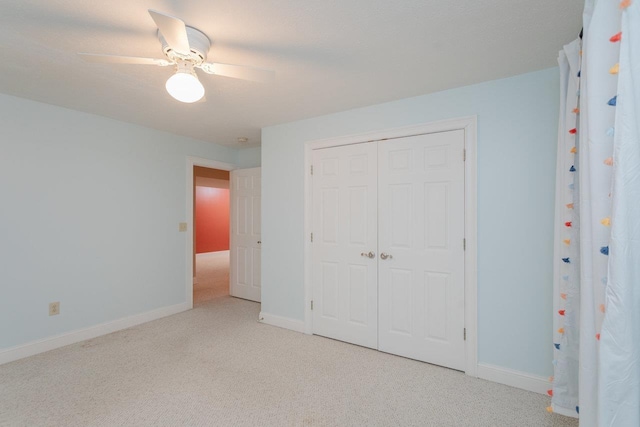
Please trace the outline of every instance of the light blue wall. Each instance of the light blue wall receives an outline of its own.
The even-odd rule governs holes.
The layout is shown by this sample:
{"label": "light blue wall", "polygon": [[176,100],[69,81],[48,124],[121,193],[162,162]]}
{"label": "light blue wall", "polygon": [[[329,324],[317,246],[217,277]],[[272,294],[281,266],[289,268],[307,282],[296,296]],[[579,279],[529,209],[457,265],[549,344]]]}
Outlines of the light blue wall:
{"label": "light blue wall", "polygon": [[[186,217],[186,156],[194,156],[232,163],[238,159],[236,150],[97,116],[0,94],[0,256],[0,349],[6,348],[155,309],[185,302],[186,258],[186,233],[178,232],[178,222],[189,221]],[[48,317],[48,303],[60,300],[61,315]]]}
{"label": "light blue wall", "polygon": [[261,164],[261,147],[254,147],[252,148],[239,149],[236,155],[236,165],[240,168],[250,168],[259,167]]}
{"label": "light blue wall", "polygon": [[552,265],[555,163],[559,90],[558,70],[553,68],[514,77],[266,128],[262,136],[262,234],[263,247],[262,272],[262,310],[267,313],[300,320],[304,319],[303,260],[304,172],[304,141],[341,136],[473,115],[478,116],[478,293],[479,362],[544,376],[552,372]]}

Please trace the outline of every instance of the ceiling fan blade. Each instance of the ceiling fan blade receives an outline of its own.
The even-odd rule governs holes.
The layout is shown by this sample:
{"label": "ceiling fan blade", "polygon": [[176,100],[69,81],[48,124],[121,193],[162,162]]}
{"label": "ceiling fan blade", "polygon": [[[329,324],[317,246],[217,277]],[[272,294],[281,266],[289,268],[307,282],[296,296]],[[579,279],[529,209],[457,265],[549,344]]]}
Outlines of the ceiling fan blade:
{"label": "ceiling fan blade", "polygon": [[217,75],[253,81],[260,82],[269,82],[273,80],[275,76],[275,72],[271,70],[267,70],[246,66],[228,64],[218,63],[204,63],[199,67],[207,73]]}
{"label": "ceiling fan blade", "polygon": [[166,66],[170,64],[167,60],[150,58],[109,55],[85,53],[78,53],[83,60],[87,62],[102,63],[126,64],[149,65]]}
{"label": "ceiling fan blade", "polygon": [[189,55],[190,51],[190,47],[185,23],[180,19],[149,9],[149,13],[156,24],[160,32],[170,47],[176,52],[183,55]]}

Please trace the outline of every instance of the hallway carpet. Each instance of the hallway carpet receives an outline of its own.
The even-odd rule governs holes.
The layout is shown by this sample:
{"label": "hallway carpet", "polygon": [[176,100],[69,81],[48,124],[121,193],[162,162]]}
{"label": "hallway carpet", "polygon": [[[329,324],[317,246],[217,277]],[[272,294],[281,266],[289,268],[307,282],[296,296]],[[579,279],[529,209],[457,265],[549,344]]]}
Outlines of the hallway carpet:
{"label": "hallway carpet", "polygon": [[457,426],[533,426],[576,426],[578,421],[545,412],[549,397],[469,377],[459,372],[316,336],[310,336],[258,323],[259,304],[229,297],[221,297],[182,313],[108,335],[0,366],[0,425],[19,426]]}
{"label": "hallway carpet", "polygon": [[193,293],[194,305],[200,304],[222,296],[229,296],[229,251],[215,252],[196,254],[196,284],[194,284]]}

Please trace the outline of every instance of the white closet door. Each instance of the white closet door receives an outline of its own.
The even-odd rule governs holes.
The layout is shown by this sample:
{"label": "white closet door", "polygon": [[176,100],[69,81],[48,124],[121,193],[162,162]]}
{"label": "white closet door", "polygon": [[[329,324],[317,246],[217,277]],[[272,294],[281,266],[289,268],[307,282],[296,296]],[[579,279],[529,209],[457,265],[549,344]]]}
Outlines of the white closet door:
{"label": "white closet door", "polygon": [[316,334],[377,349],[377,261],[376,257],[377,235],[377,148],[375,142],[351,145],[315,150],[313,156],[313,256],[312,269],[313,291],[313,330]]}
{"label": "white closet door", "polygon": [[463,161],[464,131],[458,130],[379,142],[379,302],[379,350],[459,370],[464,370],[464,254],[463,249],[464,227],[464,165]]}
{"label": "white closet door", "polygon": [[261,302],[261,282],[260,278],[261,260],[261,227],[261,168],[232,170],[230,175],[231,197],[231,224],[230,247],[231,256],[230,271],[230,296]]}

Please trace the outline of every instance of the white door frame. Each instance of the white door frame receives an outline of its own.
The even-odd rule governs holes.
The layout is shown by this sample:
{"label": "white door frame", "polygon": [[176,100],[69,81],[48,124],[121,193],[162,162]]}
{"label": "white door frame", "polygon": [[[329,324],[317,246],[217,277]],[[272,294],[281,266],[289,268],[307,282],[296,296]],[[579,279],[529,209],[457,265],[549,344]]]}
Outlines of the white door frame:
{"label": "white door frame", "polygon": [[313,334],[313,326],[311,308],[312,290],[312,262],[310,237],[312,230],[312,192],[311,171],[312,151],[317,149],[359,143],[456,130],[465,130],[465,146],[466,151],[465,172],[465,231],[466,245],[464,266],[465,270],[465,326],[466,330],[465,359],[465,373],[477,378],[477,350],[478,346],[477,335],[477,156],[476,152],[477,136],[477,115],[422,124],[414,126],[388,129],[353,135],[305,142],[305,200],[304,227],[305,231],[304,248],[304,280],[305,310],[304,333]]}
{"label": "white door frame", "polygon": [[[194,183],[194,166],[198,166],[215,169],[230,171],[236,169],[236,165],[208,159],[188,156],[186,160],[186,216],[185,221],[187,225],[186,252],[186,267],[185,289],[186,301],[189,309],[193,309],[193,280],[194,276],[193,265],[194,248],[193,245],[193,236],[195,224],[193,223],[194,211],[193,205],[194,201],[193,189]],[[230,184],[230,194],[233,191]],[[231,250],[230,257],[233,257]]]}

